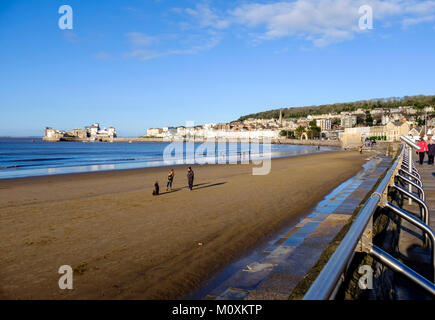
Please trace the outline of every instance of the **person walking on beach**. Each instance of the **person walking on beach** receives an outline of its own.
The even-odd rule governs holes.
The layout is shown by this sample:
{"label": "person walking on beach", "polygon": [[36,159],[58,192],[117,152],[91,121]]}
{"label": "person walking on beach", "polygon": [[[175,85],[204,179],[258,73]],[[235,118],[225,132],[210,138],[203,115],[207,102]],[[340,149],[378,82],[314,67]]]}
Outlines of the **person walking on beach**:
{"label": "person walking on beach", "polygon": [[188,186],[189,190],[192,190],[193,189],[194,173],[191,167],[188,167],[187,172]]}
{"label": "person walking on beach", "polygon": [[174,173],[174,169],[171,169],[168,174],[168,176],[166,190],[167,192],[168,190],[172,191],[172,187],[173,181],[175,175]]}
{"label": "person walking on beach", "polygon": [[420,165],[422,165],[424,161],[425,154],[428,150],[428,147],[426,143],[423,138],[422,136],[419,140],[419,142],[417,143],[420,148],[421,149],[417,150],[417,154],[419,155],[419,161]]}
{"label": "person walking on beach", "polygon": [[359,146],[359,153],[362,154],[363,146]]}
{"label": "person walking on beach", "polygon": [[435,143],[431,137],[428,142],[427,146],[428,150],[428,164],[433,166],[434,165],[435,149]]}

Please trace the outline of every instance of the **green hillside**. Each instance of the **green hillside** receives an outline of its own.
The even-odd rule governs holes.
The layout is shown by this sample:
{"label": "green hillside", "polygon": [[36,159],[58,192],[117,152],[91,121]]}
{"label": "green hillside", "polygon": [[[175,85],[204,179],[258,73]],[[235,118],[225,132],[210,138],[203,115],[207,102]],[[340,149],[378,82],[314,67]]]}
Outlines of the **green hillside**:
{"label": "green hillside", "polygon": [[292,118],[305,117],[309,115],[313,115],[333,113],[339,113],[343,111],[353,111],[359,108],[370,110],[376,108],[396,108],[402,106],[412,106],[420,110],[427,106],[435,106],[435,95],[428,96],[420,95],[412,96],[386,98],[380,99],[364,100],[353,102],[329,104],[329,105],[310,106],[276,109],[243,116],[238,119],[239,122],[249,118],[262,119],[266,119],[279,118],[279,112],[282,110],[284,118]]}

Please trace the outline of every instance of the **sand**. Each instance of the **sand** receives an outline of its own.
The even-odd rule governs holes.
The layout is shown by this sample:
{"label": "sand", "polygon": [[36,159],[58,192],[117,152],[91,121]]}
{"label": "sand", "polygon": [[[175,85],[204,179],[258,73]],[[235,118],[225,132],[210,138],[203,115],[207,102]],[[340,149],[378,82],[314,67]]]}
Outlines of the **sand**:
{"label": "sand", "polygon": [[[275,233],[284,225],[295,223],[302,217],[306,216],[315,205],[335,187],[358,172],[367,157],[356,152],[333,152],[273,160],[271,174],[253,177],[251,165],[214,165],[194,166],[196,188],[192,191],[188,191],[185,167],[175,167],[174,192],[164,193],[168,168],[154,168],[4,180],[0,180],[0,299],[176,299],[185,297],[241,254],[253,248]],[[63,265],[69,265],[74,269],[73,290],[60,290],[58,268]],[[162,194],[156,197],[151,196],[155,179],[160,182]]]}

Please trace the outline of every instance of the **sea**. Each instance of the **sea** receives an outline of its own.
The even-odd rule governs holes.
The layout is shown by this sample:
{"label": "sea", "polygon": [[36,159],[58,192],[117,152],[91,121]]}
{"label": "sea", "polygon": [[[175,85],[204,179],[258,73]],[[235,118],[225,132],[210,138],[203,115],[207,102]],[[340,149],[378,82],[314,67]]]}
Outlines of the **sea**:
{"label": "sea", "polygon": [[222,163],[246,163],[250,161],[258,161],[268,158],[274,158],[289,157],[303,154],[330,151],[334,148],[322,146],[320,151],[314,146],[280,144],[264,145],[244,143],[229,143],[217,144],[213,143],[153,142],[115,142],[111,143],[99,142],[46,142],[39,138],[0,138],[0,179],[20,178],[25,177],[116,170],[153,167],[188,164]]}

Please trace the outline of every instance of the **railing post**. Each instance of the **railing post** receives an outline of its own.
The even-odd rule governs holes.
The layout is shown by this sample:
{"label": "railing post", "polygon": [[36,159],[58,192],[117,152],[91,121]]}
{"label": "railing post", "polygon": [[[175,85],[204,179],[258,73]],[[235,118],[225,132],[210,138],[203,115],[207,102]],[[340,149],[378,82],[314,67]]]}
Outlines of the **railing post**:
{"label": "railing post", "polygon": [[[400,139],[408,145],[408,171],[411,175],[413,173],[412,154],[412,148],[416,149],[417,151],[419,148],[419,146],[407,136],[401,136],[401,138]],[[408,188],[408,189],[411,194],[412,190],[412,185],[409,185]],[[412,199],[411,198],[407,198],[409,199],[409,205],[413,204],[412,203]]]}
{"label": "railing post", "polygon": [[[408,170],[411,175],[413,172],[412,155],[412,151],[411,147],[408,147]],[[411,194],[412,191],[412,186],[410,183],[408,189]],[[412,200],[413,199],[409,198],[409,205],[412,205]]]}
{"label": "railing post", "polygon": [[426,224],[413,216],[404,210],[400,208],[395,206],[391,203],[388,202],[384,207],[390,209],[390,210],[417,227],[422,230],[425,235],[425,237],[429,238],[432,246],[431,261],[432,259],[432,279],[435,284],[435,236],[431,228]]}
{"label": "railing post", "polygon": [[435,296],[435,284],[430,281],[413,270],[378,247],[374,245],[371,249],[370,254],[375,258],[385,265],[389,267],[393,270],[401,274],[418,285],[422,288],[426,290],[427,292],[433,296]]}

